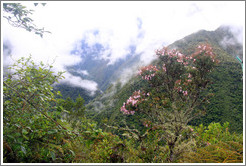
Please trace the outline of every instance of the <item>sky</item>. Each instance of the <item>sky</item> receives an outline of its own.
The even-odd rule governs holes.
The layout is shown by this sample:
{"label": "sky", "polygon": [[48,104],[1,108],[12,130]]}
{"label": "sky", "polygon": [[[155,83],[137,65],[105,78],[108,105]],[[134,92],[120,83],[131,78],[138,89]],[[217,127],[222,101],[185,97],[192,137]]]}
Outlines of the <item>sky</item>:
{"label": "sky", "polygon": [[[84,1],[47,1],[45,6],[39,5],[35,7],[33,2],[29,2],[21,2],[21,4],[35,11],[31,17],[37,26],[51,32],[51,34],[45,34],[43,38],[20,28],[12,27],[5,19],[1,19],[1,34],[3,43],[8,43],[11,47],[11,54],[14,59],[31,55],[36,62],[41,61],[53,64],[55,71],[64,71],[66,66],[76,64],[83,60],[82,57],[71,53],[75,46],[80,44],[81,39],[86,39],[88,44],[92,45],[96,43],[101,43],[106,49],[100,58],[109,60],[109,65],[114,64],[117,60],[126,58],[129,51],[129,45],[136,45],[136,53],[141,53],[141,61],[146,64],[153,60],[154,50],[165,46],[190,34],[203,29],[205,30],[212,31],[223,25],[229,25],[235,29],[241,29],[240,33],[238,37],[239,42],[243,42],[244,38],[245,22],[245,1],[160,1]],[[73,86],[84,88],[92,92],[97,91],[97,83],[91,80],[86,80],[65,72],[66,79],[62,80],[63,83],[67,83]],[[2,52],[4,65],[12,63],[11,59],[5,57],[6,52]],[[89,75],[88,71],[80,71]]]}

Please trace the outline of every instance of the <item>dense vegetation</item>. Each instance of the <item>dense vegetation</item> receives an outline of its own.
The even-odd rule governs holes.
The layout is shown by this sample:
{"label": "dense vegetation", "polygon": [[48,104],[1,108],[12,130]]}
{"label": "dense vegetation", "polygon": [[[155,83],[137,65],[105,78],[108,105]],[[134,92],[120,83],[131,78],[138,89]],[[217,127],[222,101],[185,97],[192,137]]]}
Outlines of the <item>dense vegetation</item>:
{"label": "dense vegetation", "polygon": [[[234,163],[243,163],[243,136],[242,132],[243,126],[242,72],[240,66],[231,55],[237,49],[242,49],[239,45],[222,48],[219,43],[227,34],[223,28],[211,33],[203,31],[176,42],[167,48],[156,50],[157,60],[150,65],[140,69],[138,75],[124,85],[117,83],[111,86],[103,93],[86,105],[93,98],[85,98],[85,92],[72,89],[73,97],[66,93],[62,94],[53,84],[64,78],[62,72],[54,73],[51,65],[42,63],[36,64],[31,57],[19,59],[5,71],[3,81],[3,163],[10,163],[110,163]],[[14,24],[19,23],[21,27],[42,37],[46,31],[35,26],[29,16],[33,12],[26,9],[21,4],[4,4],[4,11],[19,17],[19,21],[13,20],[14,17],[4,17]],[[64,92],[69,91],[66,86],[61,86]],[[179,50],[170,49],[176,46]]]}
{"label": "dense vegetation", "polygon": [[[234,56],[229,53],[232,52],[237,52],[237,50],[243,50],[241,45],[237,43],[227,48],[222,47],[219,42],[223,40],[223,37],[232,36],[232,35],[227,28],[219,28],[215,31],[199,31],[171,44],[168,48],[176,48],[186,55],[192,54],[196,46],[202,43],[208,43],[213,46],[213,50],[220,62],[209,76],[211,80],[211,84],[207,87],[207,91],[214,94],[206,105],[202,105],[206,108],[206,113],[198,119],[193,120],[188,124],[197,126],[202,123],[207,126],[213,122],[220,122],[222,123],[229,122],[230,124],[229,130],[242,133],[243,129],[243,82],[242,78],[243,74],[240,65]],[[133,92],[141,87],[146,86],[144,81],[134,76],[127,84],[123,85],[119,82],[110,87],[102,94],[98,96],[88,104],[86,113],[100,124],[102,119],[106,119],[111,126],[115,122],[119,122],[125,118],[118,110],[119,110],[123,103]],[[129,118],[128,124],[134,124],[137,120]],[[159,63],[156,60],[153,64]],[[240,51],[238,55],[242,55]]]}
{"label": "dense vegetation", "polygon": [[[4,101],[3,138],[4,162],[77,162],[81,163],[94,162],[124,162],[128,163],[157,162],[243,162],[243,139],[242,134],[229,132],[229,123],[212,123],[207,126],[200,125],[196,127],[188,125],[189,121],[202,112],[200,105],[207,100],[201,97],[212,96],[204,91],[209,83],[209,78],[216,61],[214,54],[201,53],[197,51],[189,57],[180,53],[163,49],[156,52],[160,59],[157,66],[152,65],[142,68],[140,74],[143,79],[141,91],[136,91],[130,95],[125,95],[127,102],[120,108],[126,119],[113,126],[108,124],[108,119],[102,119],[103,129],[98,127],[96,123],[85,117],[84,101],[79,95],[75,102],[71,98],[61,99],[60,91],[54,91],[52,84],[62,78],[62,72],[54,73],[51,66],[41,63],[37,65],[29,58],[22,58],[9,68],[9,72],[4,79]],[[212,49],[207,45],[202,46]]]}

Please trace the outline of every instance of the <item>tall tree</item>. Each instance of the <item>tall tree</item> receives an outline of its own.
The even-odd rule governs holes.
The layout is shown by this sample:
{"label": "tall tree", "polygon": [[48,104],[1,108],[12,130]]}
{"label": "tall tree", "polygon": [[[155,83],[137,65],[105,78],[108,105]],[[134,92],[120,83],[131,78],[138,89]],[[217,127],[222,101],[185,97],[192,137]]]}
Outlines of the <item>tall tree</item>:
{"label": "tall tree", "polygon": [[169,160],[172,161],[176,160],[180,153],[185,150],[189,144],[183,144],[186,140],[183,134],[185,131],[190,130],[187,123],[205,113],[202,107],[202,103],[206,102],[211,95],[205,91],[210,82],[208,76],[218,61],[216,59],[211,47],[207,44],[203,45],[199,45],[193,54],[186,56],[176,50],[169,50],[165,47],[156,51],[156,55],[158,56],[159,60],[156,66],[151,65],[144,67],[139,71],[139,75],[148,82],[148,86],[140,90],[134,92],[124,104],[121,108],[121,110],[124,114],[131,115],[137,113],[144,114],[146,118],[143,124],[147,128],[147,132],[142,135],[136,130],[128,130],[131,132],[137,134],[140,140],[145,137],[150,130],[163,130],[160,140],[164,140],[169,149]]}

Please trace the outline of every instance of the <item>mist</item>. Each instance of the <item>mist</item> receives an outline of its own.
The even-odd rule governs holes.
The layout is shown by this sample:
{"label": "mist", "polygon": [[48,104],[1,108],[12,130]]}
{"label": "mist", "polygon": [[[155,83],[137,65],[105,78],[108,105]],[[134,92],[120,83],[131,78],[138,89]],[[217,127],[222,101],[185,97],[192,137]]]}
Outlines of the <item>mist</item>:
{"label": "mist", "polygon": [[[221,25],[231,25],[233,31],[237,37],[236,42],[243,43],[242,35],[245,23],[245,2],[211,2],[150,2],[131,2],[127,1],[111,2],[66,2],[47,2],[46,6],[38,5],[36,8],[32,2],[22,2],[22,4],[34,10],[34,14],[31,16],[37,26],[42,27],[51,32],[51,34],[44,34],[43,38],[20,28],[15,28],[8,24],[7,20],[2,19],[2,29],[1,33],[3,44],[10,47],[3,47],[3,65],[6,66],[12,63],[7,55],[11,55],[15,59],[32,55],[34,61],[37,62],[53,63],[55,72],[67,70],[67,66],[73,66],[83,61],[83,55],[79,54],[72,54],[71,52],[77,45],[79,48],[81,40],[85,39],[86,43],[91,46],[97,43],[101,44],[104,49],[98,57],[108,61],[108,65],[112,65],[122,59],[126,59],[132,45],[136,47],[135,54],[141,54],[139,64],[127,69],[122,70],[121,81],[124,83],[137,71],[138,65],[145,65],[154,60],[154,50],[167,45],[192,33],[202,29],[207,30],[215,30]],[[92,80],[82,78],[66,71],[64,79],[59,82],[73,86],[83,88],[93,93],[98,89],[98,83]],[[86,76],[91,75],[86,71],[79,71]],[[227,44],[234,41],[226,40],[221,43]]]}

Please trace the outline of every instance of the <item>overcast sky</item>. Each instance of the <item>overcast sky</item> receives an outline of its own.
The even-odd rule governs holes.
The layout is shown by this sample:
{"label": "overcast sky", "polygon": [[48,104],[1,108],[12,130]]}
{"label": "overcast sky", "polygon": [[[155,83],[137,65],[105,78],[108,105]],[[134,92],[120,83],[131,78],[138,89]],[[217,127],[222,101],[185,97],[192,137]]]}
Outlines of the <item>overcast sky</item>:
{"label": "overcast sky", "polygon": [[[64,65],[72,65],[82,61],[81,57],[74,55],[70,53],[81,39],[85,38],[89,44],[99,43],[107,48],[102,57],[110,60],[111,65],[120,58],[124,58],[130,50],[128,50],[130,45],[137,45],[136,53],[142,53],[142,60],[146,63],[153,59],[154,50],[169,44],[190,34],[202,29],[207,30],[214,30],[223,25],[229,25],[241,28],[244,33],[245,25],[245,1],[220,1],[216,2],[212,1],[205,2],[201,1],[195,2],[165,2],[139,1],[133,2],[129,1],[103,2],[98,1],[90,2],[77,1],[73,2],[56,1],[48,2],[45,6],[39,5],[35,7],[33,2],[20,2],[29,8],[35,10],[32,17],[38,27],[43,27],[52,34],[45,34],[43,38],[40,37],[23,29],[10,26],[6,20],[2,18],[2,39],[4,43],[10,43],[12,50],[12,56],[15,58],[32,55],[35,61],[42,61],[51,63],[55,59],[55,70],[65,70]],[[89,80],[83,80],[68,73],[67,72],[65,81],[74,85],[82,87],[92,91],[97,90],[97,83]],[[4,63],[10,62],[9,59],[4,58]],[[96,35],[92,32],[99,31]]]}

